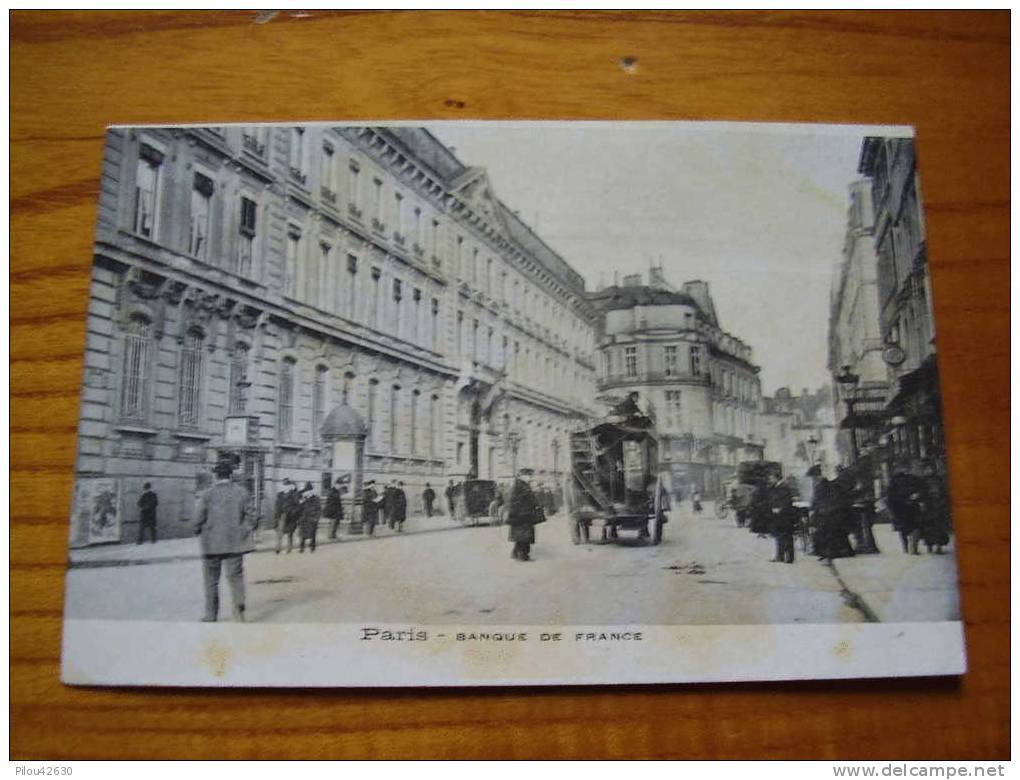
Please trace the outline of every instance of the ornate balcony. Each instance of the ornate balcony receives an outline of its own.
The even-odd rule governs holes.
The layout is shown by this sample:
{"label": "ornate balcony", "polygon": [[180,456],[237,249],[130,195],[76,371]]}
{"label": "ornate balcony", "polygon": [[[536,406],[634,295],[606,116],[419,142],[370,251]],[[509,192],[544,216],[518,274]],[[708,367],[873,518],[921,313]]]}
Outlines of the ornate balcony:
{"label": "ornate balcony", "polygon": [[424,248],[417,243],[412,244],[412,250],[415,255],[419,257],[423,257],[424,253]]}
{"label": "ornate balcony", "polygon": [[374,216],[371,221],[371,226],[373,230],[381,234],[385,233],[386,227],[384,223]]}
{"label": "ornate balcony", "polygon": [[265,143],[260,143],[256,137],[246,133],[242,134],[242,147],[247,151],[261,158],[265,156]]}
{"label": "ornate balcony", "polygon": [[290,178],[304,187],[307,182],[307,175],[298,168],[290,165],[289,170]]}
{"label": "ornate balcony", "polygon": [[327,187],[324,186],[320,188],[320,193],[323,200],[328,203],[335,206],[337,201],[337,196],[335,192]]}
{"label": "ornate balcony", "polygon": [[393,239],[396,244],[401,247],[405,246],[406,242],[406,237],[398,231],[393,231]]}
{"label": "ornate balcony", "polygon": [[359,208],[353,203],[348,203],[348,211],[350,215],[356,219],[361,219],[363,215],[363,211]]}

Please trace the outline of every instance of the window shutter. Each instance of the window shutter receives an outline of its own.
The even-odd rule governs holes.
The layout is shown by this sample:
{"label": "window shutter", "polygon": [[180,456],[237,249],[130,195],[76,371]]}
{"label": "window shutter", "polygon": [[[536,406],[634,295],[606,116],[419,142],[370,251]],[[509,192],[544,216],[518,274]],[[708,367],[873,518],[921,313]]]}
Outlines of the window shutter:
{"label": "window shutter", "polygon": [[212,197],[214,190],[214,183],[210,178],[200,173],[196,172],[194,176],[194,188],[204,196],[208,198]]}

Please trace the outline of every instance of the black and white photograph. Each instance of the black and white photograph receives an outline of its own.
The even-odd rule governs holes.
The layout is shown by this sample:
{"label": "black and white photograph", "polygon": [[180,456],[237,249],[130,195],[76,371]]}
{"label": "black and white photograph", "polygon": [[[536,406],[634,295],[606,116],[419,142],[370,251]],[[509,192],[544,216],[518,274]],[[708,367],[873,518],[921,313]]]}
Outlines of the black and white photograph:
{"label": "black and white photograph", "polygon": [[658,122],[407,122],[399,123],[110,127],[105,140],[89,296],[65,606],[64,681],[77,684],[341,686],[643,683],[961,674],[965,664],[918,151],[910,127]]}

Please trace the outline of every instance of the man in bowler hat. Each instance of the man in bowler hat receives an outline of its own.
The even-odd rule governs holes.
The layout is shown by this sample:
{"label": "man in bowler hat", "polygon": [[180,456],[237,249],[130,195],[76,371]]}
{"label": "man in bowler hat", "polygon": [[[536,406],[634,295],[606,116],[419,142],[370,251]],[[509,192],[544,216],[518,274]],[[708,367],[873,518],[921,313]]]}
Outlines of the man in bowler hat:
{"label": "man in bowler hat", "polygon": [[219,609],[219,583],[221,571],[224,567],[233,602],[233,612],[236,620],[243,622],[245,618],[245,590],[243,568],[243,555],[254,550],[253,536],[255,523],[250,494],[244,487],[230,480],[237,463],[231,455],[220,458],[213,470],[217,481],[199,498],[195,532],[200,538],[203,560],[203,570],[205,590],[205,609],[204,622],[217,622]]}
{"label": "man in bowler hat", "polygon": [[531,545],[535,542],[534,526],[545,520],[544,512],[534,493],[525,478],[533,474],[532,469],[521,469],[511,487],[507,502],[506,521],[509,526],[509,541],[514,543],[511,558],[520,561],[529,561]]}

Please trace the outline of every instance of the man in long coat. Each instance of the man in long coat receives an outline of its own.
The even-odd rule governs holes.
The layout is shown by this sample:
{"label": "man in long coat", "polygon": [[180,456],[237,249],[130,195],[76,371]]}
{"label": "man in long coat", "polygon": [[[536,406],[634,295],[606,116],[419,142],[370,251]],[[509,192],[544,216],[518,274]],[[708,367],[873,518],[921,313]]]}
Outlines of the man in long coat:
{"label": "man in long coat", "polygon": [[821,468],[817,465],[812,467],[808,474],[813,480],[811,512],[814,529],[813,546],[815,555],[821,559],[830,559],[854,556],[854,551],[848,541],[846,515],[850,510],[847,497],[839,482],[827,480],[822,476]]}
{"label": "man in long coat", "polygon": [[509,526],[509,541],[514,543],[511,558],[521,561],[530,561],[530,546],[535,543],[534,526],[545,520],[543,509],[525,479],[533,473],[530,469],[521,469],[511,487],[506,506],[506,521]]}
{"label": "man in long coat", "polygon": [[346,476],[341,476],[336,479],[327,496],[322,516],[330,520],[329,538],[333,540],[337,539],[337,533],[339,525],[343,519],[342,495],[347,491],[346,484]]}
{"label": "man in long coat", "polygon": [[396,532],[402,532],[404,523],[407,517],[407,498],[403,481],[397,481],[391,490],[389,499],[390,503],[390,516],[391,528],[395,528]]}
{"label": "man in long coat", "polygon": [[778,479],[774,473],[770,473],[767,477],[766,503],[770,517],[769,532],[774,538],[776,542],[776,552],[772,562],[781,562],[790,564],[794,563],[794,533],[797,523],[797,514],[793,502],[793,493],[790,487],[784,480]]}
{"label": "man in long coat", "polygon": [[317,528],[322,512],[322,504],[311,483],[306,482],[300,498],[300,510],[298,524],[300,538],[299,553],[304,553],[306,541],[310,546],[310,552],[315,552],[317,537]]}
{"label": "man in long coat", "polygon": [[362,495],[362,521],[364,525],[366,535],[373,535],[375,527],[378,522],[378,514],[380,501],[375,489],[375,480],[369,480],[364,483]]}
{"label": "man in long coat", "polygon": [[896,471],[891,478],[888,491],[887,502],[893,517],[893,525],[900,535],[904,553],[917,555],[921,535],[926,493],[926,485],[920,477],[904,471]]}
{"label": "man in long coat", "polygon": [[274,513],[276,533],[276,553],[280,554],[283,538],[287,537],[287,553],[291,552],[293,545],[293,536],[296,529],[300,511],[299,499],[296,485],[288,478],[284,478],[281,489],[277,495],[274,507]]}
{"label": "man in long coat", "polygon": [[[382,507],[386,523],[391,530],[395,529],[397,521],[396,514],[398,510],[399,500],[397,495],[398,489],[397,480],[391,480],[389,484],[384,488],[383,495]],[[405,508],[406,506],[406,496],[405,498]]]}
{"label": "man in long coat", "polygon": [[243,555],[254,550],[253,536],[255,524],[250,495],[245,488],[230,480],[235,465],[232,458],[221,458],[214,469],[217,480],[199,499],[195,530],[200,539],[203,561],[203,571],[205,591],[205,611],[204,622],[214,622],[218,619],[219,605],[219,583],[221,570],[225,567],[232,598],[235,619],[243,622],[245,618],[245,592],[243,568]]}
{"label": "man in long coat", "polygon": [[422,498],[425,511],[427,517],[432,518],[434,510],[433,507],[436,496],[435,492],[432,488],[429,483],[426,483],[425,488],[422,494]]}
{"label": "man in long coat", "polygon": [[151,483],[146,482],[143,487],[143,491],[138,501],[138,506],[140,510],[139,519],[139,530],[137,544],[142,544],[145,535],[149,533],[152,543],[156,543],[157,531],[157,517],[158,495],[152,490]]}
{"label": "man in long coat", "polygon": [[920,526],[920,533],[929,553],[943,554],[943,546],[949,544],[951,524],[949,497],[944,476],[939,475],[932,465],[924,465],[921,478],[925,483],[924,506]]}
{"label": "man in long coat", "polygon": [[448,486],[445,490],[445,494],[447,501],[451,520],[455,517],[456,497],[456,488],[453,480],[450,480]]}

